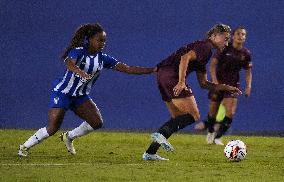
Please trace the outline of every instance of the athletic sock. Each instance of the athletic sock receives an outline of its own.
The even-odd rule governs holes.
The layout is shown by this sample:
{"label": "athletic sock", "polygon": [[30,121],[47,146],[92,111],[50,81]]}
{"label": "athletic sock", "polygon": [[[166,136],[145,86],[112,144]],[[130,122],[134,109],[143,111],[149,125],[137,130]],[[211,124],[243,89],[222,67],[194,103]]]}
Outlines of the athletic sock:
{"label": "athletic sock", "polygon": [[30,148],[35,145],[39,143],[43,140],[49,137],[49,134],[47,132],[46,127],[39,129],[36,133],[29,138],[23,145],[27,148]]}
{"label": "athletic sock", "polygon": [[215,138],[217,138],[217,139],[222,137],[230,127],[232,122],[232,118],[230,118],[226,116],[225,117],[222,122]]}
{"label": "athletic sock", "polygon": [[[171,119],[167,122],[161,127],[159,128],[158,133],[162,134],[167,140],[173,133],[178,131],[178,130],[182,129],[191,124],[195,122],[195,120],[193,116],[189,114],[184,114],[186,115],[181,115]],[[161,145],[156,142],[152,142],[146,152],[146,153],[151,154],[156,154],[156,153],[160,146]]]}
{"label": "athletic sock", "polygon": [[207,120],[203,123],[205,124],[205,128],[207,128],[209,133],[213,133],[214,131],[214,124],[216,123],[216,119],[214,117],[210,117],[208,114]]}
{"label": "athletic sock", "polygon": [[85,121],[81,124],[81,125],[74,129],[70,131],[68,131],[68,138],[72,140],[78,137],[80,137],[88,134],[93,131],[95,130]]}

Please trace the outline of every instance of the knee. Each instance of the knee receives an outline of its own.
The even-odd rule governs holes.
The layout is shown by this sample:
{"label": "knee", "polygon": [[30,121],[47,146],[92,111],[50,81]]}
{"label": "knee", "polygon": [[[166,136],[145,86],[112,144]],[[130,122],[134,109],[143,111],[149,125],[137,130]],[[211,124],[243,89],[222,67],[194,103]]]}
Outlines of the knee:
{"label": "knee", "polygon": [[102,128],[103,124],[103,123],[104,122],[100,121],[98,122],[97,123],[97,129]]}
{"label": "knee", "polygon": [[200,114],[197,110],[196,112],[193,112],[192,115],[193,116],[195,121],[199,121],[201,117],[200,118]]}
{"label": "knee", "polygon": [[226,116],[230,118],[234,118],[233,117],[235,113],[230,111],[226,113]]}
{"label": "knee", "polygon": [[103,120],[101,119],[96,119],[98,120],[93,120],[90,122],[88,122],[94,131],[96,129],[102,128],[103,124]]}
{"label": "knee", "polygon": [[50,136],[54,135],[59,129],[59,127],[54,126],[52,127],[48,126],[47,128],[47,132],[49,135]]}

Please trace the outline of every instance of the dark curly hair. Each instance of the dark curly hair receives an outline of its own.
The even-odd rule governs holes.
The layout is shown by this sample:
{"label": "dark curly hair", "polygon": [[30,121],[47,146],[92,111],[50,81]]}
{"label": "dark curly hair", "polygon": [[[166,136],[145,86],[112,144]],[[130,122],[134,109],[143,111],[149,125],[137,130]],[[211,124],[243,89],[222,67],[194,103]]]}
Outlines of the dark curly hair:
{"label": "dark curly hair", "polygon": [[68,52],[72,49],[77,47],[81,47],[84,46],[84,42],[90,38],[91,37],[95,35],[104,31],[103,27],[98,23],[92,24],[88,23],[88,24],[81,25],[75,32],[72,38],[70,43],[65,49],[61,57],[64,60],[68,54]]}

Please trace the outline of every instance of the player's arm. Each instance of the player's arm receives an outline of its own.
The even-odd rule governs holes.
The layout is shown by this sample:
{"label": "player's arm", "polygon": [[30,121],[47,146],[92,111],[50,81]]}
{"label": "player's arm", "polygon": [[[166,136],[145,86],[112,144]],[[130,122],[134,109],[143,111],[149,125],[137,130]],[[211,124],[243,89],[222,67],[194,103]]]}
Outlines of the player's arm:
{"label": "player's arm", "polygon": [[217,84],[218,82],[216,74],[216,67],[218,63],[218,59],[216,58],[212,58],[211,62],[210,63],[210,73],[212,81],[212,82]]}
{"label": "player's arm", "polygon": [[206,72],[196,72],[198,81],[201,88],[209,90],[224,91],[230,92],[235,95],[237,95],[241,94],[241,92],[238,88],[223,84],[218,84],[208,81]]}
{"label": "player's arm", "polygon": [[119,63],[116,64],[114,69],[121,72],[129,74],[149,74],[157,71],[157,70],[156,66],[155,68],[150,68],[135,66],[128,66],[127,64],[119,62]]}
{"label": "player's arm", "polygon": [[246,82],[245,95],[247,97],[249,97],[251,92],[252,77],[252,71],[251,66],[250,68],[245,70],[245,78]]}
{"label": "player's arm", "polygon": [[196,59],[197,58],[196,53],[192,50],[182,56],[181,57],[180,63],[179,66],[179,80],[177,85],[173,88],[174,94],[176,96],[177,96],[183,91],[181,90],[187,89],[185,82],[186,76],[186,72],[188,67],[188,63],[191,61]]}
{"label": "player's arm", "polygon": [[76,64],[76,60],[74,59],[72,59],[68,58],[65,62],[67,69],[71,71],[80,76],[80,77],[89,80],[87,79],[91,79],[91,76],[84,71],[79,68]]}

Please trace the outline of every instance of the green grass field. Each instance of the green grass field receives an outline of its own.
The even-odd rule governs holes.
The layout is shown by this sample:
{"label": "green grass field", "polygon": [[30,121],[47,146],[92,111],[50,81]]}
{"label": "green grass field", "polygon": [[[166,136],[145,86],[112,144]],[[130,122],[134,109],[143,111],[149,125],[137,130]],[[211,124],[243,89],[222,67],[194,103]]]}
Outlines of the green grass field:
{"label": "green grass field", "polygon": [[223,153],[223,146],[209,145],[205,144],[205,136],[201,135],[180,134],[176,134],[171,137],[170,142],[175,148],[175,152],[171,153],[167,153],[160,149],[158,154],[171,160],[167,161],[144,161],[140,158],[150,142],[149,133],[105,132],[95,132],[87,136],[78,139],[74,142],[77,152],[77,156],[71,156],[66,150],[65,145],[58,139],[60,132],[30,150],[30,155],[24,159],[17,156],[18,145],[27,139],[35,131],[27,130],[0,130],[0,137],[1,141],[0,148],[0,173],[1,171],[0,181],[91,181],[110,181],[114,182],[119,181],[188,181],[254,181],[284,181],[284,138],[276,137],[263,137],[227,136],[223,139],[225,143],[232,139],[239,139],[245,142],[247,146],[248,152],[246,159],[240,162],[229,162],[225,157]]}

